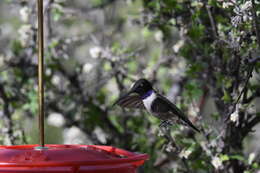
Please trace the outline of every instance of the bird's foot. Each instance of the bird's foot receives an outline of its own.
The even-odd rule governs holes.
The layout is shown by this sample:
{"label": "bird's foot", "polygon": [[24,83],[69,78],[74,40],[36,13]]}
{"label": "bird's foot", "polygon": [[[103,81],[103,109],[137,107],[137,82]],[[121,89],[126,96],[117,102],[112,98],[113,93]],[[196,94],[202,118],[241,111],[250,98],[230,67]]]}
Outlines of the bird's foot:
{"label": "bird's foot", "polygon": [[172,122],[169,120],[165,120],[161,122],[159,126],[161,128],[169,128],[167,127],[172,126]]}
{"label": "bird's foot", "polygon": [[170,153],[173,153],[178,154],[182,151],[181,150],[176,144],[174,141],[171,141],[166,144],[164,144],[163,149],[164,150]]}

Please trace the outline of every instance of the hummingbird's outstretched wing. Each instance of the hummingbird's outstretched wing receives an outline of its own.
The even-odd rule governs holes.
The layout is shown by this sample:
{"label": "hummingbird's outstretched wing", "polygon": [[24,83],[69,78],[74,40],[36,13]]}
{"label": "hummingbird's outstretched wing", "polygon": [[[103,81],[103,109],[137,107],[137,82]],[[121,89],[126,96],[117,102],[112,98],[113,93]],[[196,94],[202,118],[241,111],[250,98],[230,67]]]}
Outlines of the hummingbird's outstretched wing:
{"label": "hummingbird's outstretched wing", "polygon": [[200,130],[194,126],[181,110],[176,106],[172,103],[166,98],[163,96],[159,94],[157,94],[157,98],[154,100],[151,108],[152,112],[154,112],[158,118],[162,119],[163,120],[167,120],[176,119],[177,117],[181,120],[186,124],[198,132],[200,132]]}
{"label": "hummingbird's outstretched wing", "polygon": [[113,107],[116,103],[117,104],[122,107],[129,108],[134,108],[145,109],[145,108],[142,101],[141,97],[138,94],[132,93],[128,95],[126,95],[118,99],[113,105]]}

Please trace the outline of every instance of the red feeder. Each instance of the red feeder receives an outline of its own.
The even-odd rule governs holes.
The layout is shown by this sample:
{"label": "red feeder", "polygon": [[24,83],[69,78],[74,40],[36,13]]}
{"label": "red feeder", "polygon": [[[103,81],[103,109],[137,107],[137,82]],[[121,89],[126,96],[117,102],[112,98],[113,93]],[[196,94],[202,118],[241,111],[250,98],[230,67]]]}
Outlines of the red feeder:
{"label": "red feeder", "polygon": [[38,63],[39,61],[38,70],[38,93],[39,97],[38,101],[39,105],[39,132],[40,145],[29,145],[7,146],[0,146],[0,173],[73,173],[136,173],[137,167],[143,164],[148,158],[148,154],[139,154],[109,146],[83,145],[61,145],[49,144],[45,145],[44,140],[44,98],[43,75],[44,69],[43,62],[43,44],[44,46],[43,37],[43,0],[38,0]]}
{"label": "red feeder", "polygon": [[8,146],[0,146],[0,172],[11,173],[17,172],[18,173],[136,173],[137,167],[143,164],[148,158],[148,154],[140,154],[129,152],[128,151],[108,146],[84,145],[59,145],[52,144],[46,145],[46,149],[37,149],[37,145],[30,145]]}

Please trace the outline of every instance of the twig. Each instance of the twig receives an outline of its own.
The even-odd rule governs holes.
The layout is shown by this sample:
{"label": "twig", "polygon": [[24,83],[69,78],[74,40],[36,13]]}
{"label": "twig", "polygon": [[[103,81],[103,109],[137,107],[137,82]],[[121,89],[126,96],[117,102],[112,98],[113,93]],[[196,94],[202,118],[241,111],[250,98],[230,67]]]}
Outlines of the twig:
{"label": "twig", "polygon": [[10,101],[6,94],[5,89],[1,83],[0,86],[0,97],[3,99],[4,103],[3,108],[4,114],[4,118],[3,118],[5,125],[6,131],[4,131],[6,134],[9,141],[9,143],[13,145],[15,142],[15,138],[13,134],[13,125],[11,116],[12,116],[11,112],[10,111],[10,106],[9,101]]}
{"label": "twig", "polygon": [[[175,141],[171,135],[170,132],[170,127],[168,126],[164,127],[163,125],[161,128],[160,126],[160,129],[162,132],[164,136],[169,142],[167,146],[168,147],[172,147],[176,149],[170,152],[172,153],[172,154],[177,152],[178,154],[181,150],[177,145]],[[187,172],[192,173],[192,171],[190,169],[186,159],[185,158],[181,158],[181,162],[182,161],[184,166],[187,171]]]}
{"label": "twig", "polygon": [[257,43],[258,41],[258,47],[260,47],[260,34],[258,28],[258,21],[256,13],[255,4],[255,0],[251,0],[252,4],[252,11],[254,24],[254,28],[256,33]]}
{"label": "twig", "polygon": [[252,93],[250,97],[246,98],[248,97],[244,98],[243,99],[242,103],[245,104],[249,103],[257,97],[259,97],[260,95],[260,91],[255,91],[257,92]]}
{"label": "twig", "polygon": [[168,144],[172,145],[170,146],[168,147],[172,147],[176,150],[174,151],[180,152],[180,149],[177,145],[175,141],[171,135],[171,132],[170,127],[172,126],[167,125],[165,126],[163,126],[159,127],[159,129],[163,135],[163,137],[167,140],[168,140],[169,143]]}
{"label": "twig", "polygon": [[213,17],[211,12],[210,7],[209,5],[206,5],[207,12],[210,20],[211,25],[213,32],[214,38],[217,39],[218,35],[216,25]]}
{"label": "twig", "polygon": [[192,173],[193,172],[189,167],[188,162],[187,164],[187,159],[183,158],[181,159],[188,173]]}
{"label": "twig", "polygon": [[250,69],[248,73],[246,81],[244,87],[240,93],[235,103],[235,105],[238,104],[239,101],[242,95],[246,89],[248,83],[250,78],[251,78],[253,69],[254,69],[254,65],[250,65],[249,69],[250,67]]}
{"label": "twig", "polygon": [[45,8],[44,13],[46,16],[46,24],[47,28],[46,26],[47,31],[46,33],[48,40],[49,41],[52,37],[53,30],[52,29],[51,12],[51,8],[53,1],[54,0],[49,0]]}
{"label": "twig", "polygon": [[107,0],[102,3],[98,5],[90,7],[89,9],[88,7],[88,11],[95,10],[96,9],[105,8],[105,7],[110,5],[116,2],[118,0]]}
{"label": "twig", "polygon": [[242,134],[244,135],[242,136],[245,136],[251,131],[254,126],[260,122],[260,116],[258,115],[256,115],[251,121],[247,122],[247,123],[244,129],[245,129]]}
{"label": "twig", "polygon": [[[235,111],[236,107],[236,106],[238,103],[242,95],[246,90],[247,86],[249,82],[250,77],[251,78],[254,67],[254,64],[250,64],[248,73],[245,84],[236,101],[234,104],[232,111],[233,112]],[[229,114],[225,120],[225,122],[229,119],[231,114]]]}
{"label": "twig", "polygon": [[153,166],[156,168],[160,168],[166,164],[168,164],[170,161],[171,160],[167,157],[163,159],[158,163]]}
{"label": "twig", "polygon": [[94,12],[92,11],[103,9],[109,6],[110,6],[118,1],[119,0],[107,0],[103,3],[98,5],[88,7],[82,6],[81,8],[77,8],[63,7],[63,11],[67,14],[71,13],[72,14],[79,16],[83,16],[85,18],[89,16],[85,16],[89,14],[87,13]]}

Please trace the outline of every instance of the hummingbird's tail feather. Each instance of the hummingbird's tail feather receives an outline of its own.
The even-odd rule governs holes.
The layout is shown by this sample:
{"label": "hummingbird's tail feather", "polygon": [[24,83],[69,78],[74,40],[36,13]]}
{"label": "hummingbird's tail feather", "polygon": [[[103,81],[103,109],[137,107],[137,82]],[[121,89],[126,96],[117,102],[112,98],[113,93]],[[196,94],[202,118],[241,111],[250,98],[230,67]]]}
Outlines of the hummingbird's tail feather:
{"label": "hummingbird's tail feather", "polygon": [[191,121],[186,117],[180,116],[181,120],[185,122],[184,123],[190,127],[194,130],[200,133],[200,130],[191,123],[193,122],[189,122]]}
{"label": "hummingbird's tail feather", "polygon": [[200,130],[193,125],[187,117],[176,105],[171,102],[166,98],[158,94],[157,93],[157,98],[156,98],[152,107],[154,113],[155,112],[158,114],[159,118],[166,120],[169,119],[173,120],[177,118],[177,120],[181,120],[184,124],[186,124],[192,128],[194,130],[198,132],[200,132]]}

